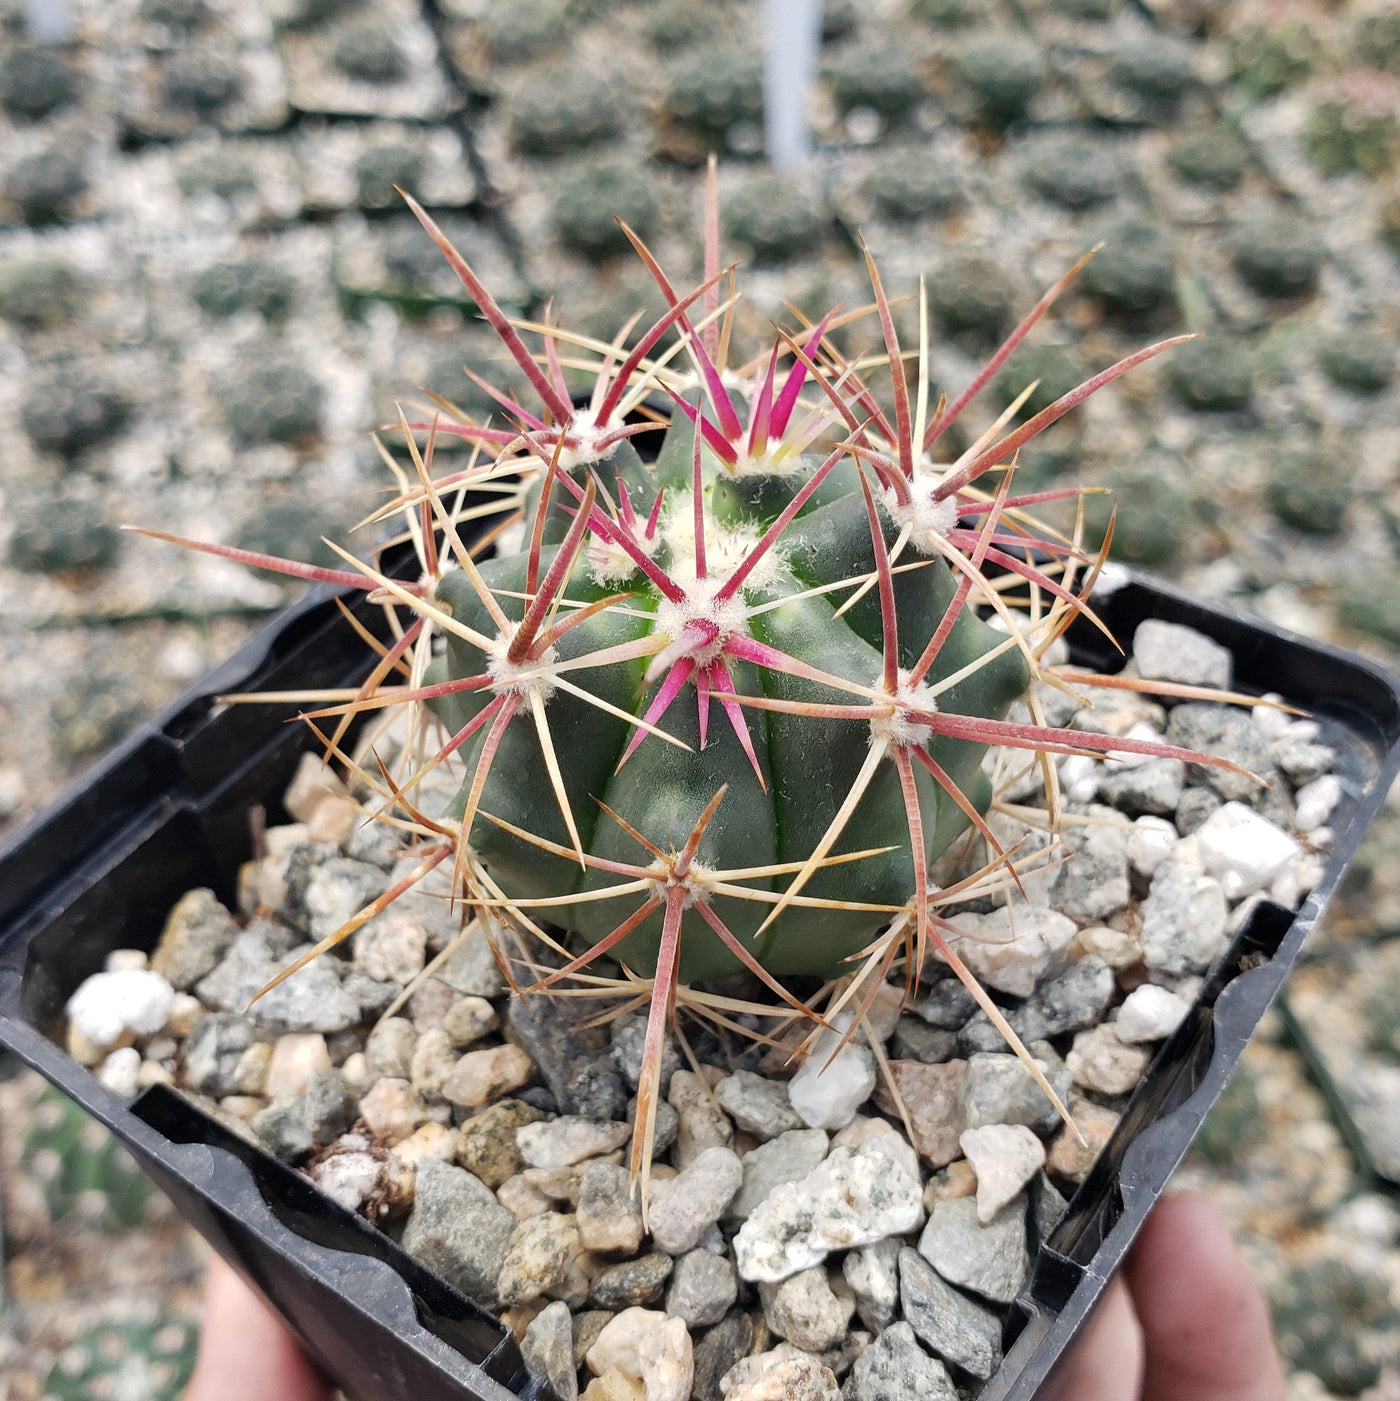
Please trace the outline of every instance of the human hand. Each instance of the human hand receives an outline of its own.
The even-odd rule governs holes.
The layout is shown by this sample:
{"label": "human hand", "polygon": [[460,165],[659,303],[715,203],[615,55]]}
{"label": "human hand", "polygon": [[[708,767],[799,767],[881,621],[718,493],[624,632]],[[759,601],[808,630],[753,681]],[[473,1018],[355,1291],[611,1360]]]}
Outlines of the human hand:
{"label": "human hand", "polygon": [[330,1389],[300,1351],[279,1317],[218,1258],[211,1263],[206,1284],[204,1314],[198,1360],[183,1401],[329,1401]]}
{"label": "human hand", "polygon": [[1120,1277],[1113,1281],[1080,1340],[1043,1389],[1037,1401],[1262,1401],[1285,1401],[1285,1384],[1264,1299],[1233,1243],[1223,1216],[1204,1196],[1186,1191],[1163,1199],[1150,1215]]}
{"label": "human hand", "polygon": [[[1222,1216],[1206,1198],[1192,1192],[1166,1197],[1151,1214],[1120,1277],[1111,1284],[1083,1336],[1044,1389],[1038,1401],[1284,1401],[1285,1386],[1263,1298],[1233,1244]],[[199,1360],[184,1401],[328,1401],[330,1391],[301,1353],[277,1316],[218,1259],[210,1268]]]}

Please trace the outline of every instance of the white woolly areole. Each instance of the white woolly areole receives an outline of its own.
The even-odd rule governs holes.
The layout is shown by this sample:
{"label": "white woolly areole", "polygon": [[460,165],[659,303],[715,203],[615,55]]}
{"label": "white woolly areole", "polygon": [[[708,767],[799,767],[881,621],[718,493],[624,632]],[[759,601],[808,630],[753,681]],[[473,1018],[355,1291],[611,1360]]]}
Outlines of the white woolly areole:
{"label": "white woolly areole", "polygon": [[[609,587],[625,583],[637,573],[638,567],[632,555],[616,542],[595,535],[590,537],[586,551],[587,568],[591,578],[598,586]],[[642,536],[634,537],[637,545],[648,558],[653,556],[660,542],[659,535],[649,540]]]}
{"label": "white woolly areole", "polygon": [[566,430],[564,446],[560,453],[560,468],[566,470],[607,460],[615,454],[623,440],[618,439],[604,445],[602,441],[613,428],[598,424],[591,410],[581,409],[576,411]]}
{"label": "white woolly areole", "polygon": [[682,908],[689,909],[699,901],[707,900],[715,877],[713,870],[699,862],[692,861],[685,876],[678,878],[672,874],[669,863],[657,859],[648,869],[648,879],[655,895],[664,900],[671,889],[679,889],[683,892],[681,898]]}
{"label": "white woolly areole", "polygon": [[939,479],[927,473],[916,470],[908,485],[910,498],[907,504],[898,503],[892,491],[883,492],[883,501],[893,520],[902,528],[910,528],[910,542],[924,555],[939,553],[938,544],[957,525],[959,508],[955,495],[941,500],[934,495],[940,483]]}
{"label": "white woolly areole", "polygon": [[549,667],[557,658],[557,652],[552,646],[544,650],[539,658],[518,663],[509,660],[507,653],[517,627],[512,624],[508,634],[495,638],[487,661],[487,670],[497,694],[513,694],[528,698],[537,694],[541,700],[548,700],[556,690],[548,675],[540,675],[540,668]]}
{"label": "white woolly areole", "polygon": [[907,672],[902,669],[898,672],[898,681],[891,708],[870,721],[872,740],[883,740],[902,747],[923,747],[932,738],[934,731],[928,726],[914,719],[909,712],[913,710],[935,713],[938,709],[936,699],[930,687],[923,683],[916,686],[910,684]]}
{"label": "white woolly areole", "polygon": [[[683,656],[689,656],[698,668],[708,665],[719,655],[727,638],[737,633],[747,633],[747,604],[739,593],[722,600],[715,596],[724,582],[723,577],[692,581],[686,588],[685,596],[677,602],[663,596],[658,600],[655,612],[656,631],[672,639],[673,645],[662,652],[653,664],[653,668],[658,669],[657,663],[668,665]],[[689,626],[709,623],[715,630],[714,639],[698,647],[676,648]]]}

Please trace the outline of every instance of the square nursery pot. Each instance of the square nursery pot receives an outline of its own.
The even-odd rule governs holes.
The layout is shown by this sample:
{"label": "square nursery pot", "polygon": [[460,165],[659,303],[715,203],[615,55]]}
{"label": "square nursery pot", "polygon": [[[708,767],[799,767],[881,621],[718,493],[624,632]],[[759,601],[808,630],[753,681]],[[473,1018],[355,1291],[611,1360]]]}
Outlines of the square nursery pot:
{"label": "square nursery pot", "polygon": [[[303,728],[285,723],[291,708],[220,706],[220,692],[355,685],[367,669],[363,646],[323,591],[296,606],[157,720],[140,730],[26,830],[0,849],[0,1042],[112,1129],[196,1229],[276,1306],[324,1370],[356,1401],[501,1401],[551,1397],[547,1384],[529,1374],[511,1332],[403,1252],[390,1238],[329,1200],[294,1171],[232,1134],[164,1085],[149,1088],[128,1106],[51,1040],[68,996],[115,948],[153,946],[168,910],[190,888],[207,884],[231,903],[238,866],[250,855],[249,808],[263,803],[274,816],[305,741]],[[1114,634],[1127,637],[1148,616],[1189,625],[1230,648],[1238,689],[1275,692],[1314,715],[1338,757],[1346,795],[1334,819],[1335,843],[1324,877],[1297,912],[1266,902],[1257,906],[1206,979],[1188,1018],[1158,1052],[1107,1147],[1048,1238],[1005,1325],[1005,1360],[981,1391],[982,1401],[1029,1401],[1075,1336],[1183,1155],[1345,871],[1400,766],[1400,688],[1376,665],[1120,571],[1094,602]],[[1113,659],[1101,635],[1081,623],[1069,634],[1075,662],[1112,670]],[[362,620],[374,627],[378,610],[359,604]]]}

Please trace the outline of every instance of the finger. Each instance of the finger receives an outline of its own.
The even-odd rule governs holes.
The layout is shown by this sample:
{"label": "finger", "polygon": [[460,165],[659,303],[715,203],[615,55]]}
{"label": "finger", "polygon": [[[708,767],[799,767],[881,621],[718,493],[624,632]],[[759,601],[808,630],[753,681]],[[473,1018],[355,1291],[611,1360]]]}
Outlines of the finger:
{"label": "finger", "polygon": [[278,1316],[218,1258],[210,1266],[206,1284],[204,1315],[198,1359],[184,1401],[329,1401],[329,1388],[299,1350]]}
{"label": "finger", "polygon": [[1121,1279],[1112,1281],[1080,1338],[1038,1395],[1037,1401],[1137,1401],[1143,1366],[1143,1334],[1126,1285]]}
{"label": "finger", "polygon": [[1145,1335],[1146,1359],[1143,1401],[1284,1401],[1285,1385],[1264,1299],[1232,1241],[1225,1219],[1204,1196],[1185,1192],[1167,1197],[1152,1211],[1124,1270]]}

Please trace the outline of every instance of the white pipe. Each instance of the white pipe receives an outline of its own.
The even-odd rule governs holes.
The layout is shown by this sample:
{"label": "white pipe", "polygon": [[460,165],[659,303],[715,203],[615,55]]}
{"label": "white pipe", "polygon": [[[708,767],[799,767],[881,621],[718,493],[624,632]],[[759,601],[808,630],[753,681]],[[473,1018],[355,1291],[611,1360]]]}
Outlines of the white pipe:
{"label": "white pipe", "polygon": [[774,168],[784,174],[795,174],[808,162],[812,149],[808,109],[816,73],[820,34],[822,0],[765,0],[764,125],[766,152]]}

